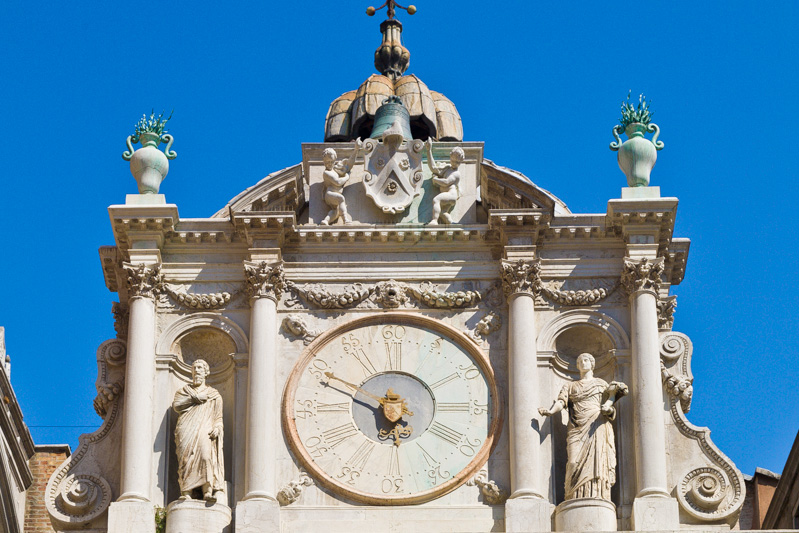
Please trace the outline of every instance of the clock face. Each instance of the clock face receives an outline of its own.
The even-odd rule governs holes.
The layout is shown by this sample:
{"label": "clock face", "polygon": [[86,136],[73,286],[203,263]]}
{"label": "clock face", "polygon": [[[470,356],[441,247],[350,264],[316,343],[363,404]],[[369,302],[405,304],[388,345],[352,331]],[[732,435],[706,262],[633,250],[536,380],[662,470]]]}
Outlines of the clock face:
{"label": "clock face", "polygon": [[384,314],[357,319],[321,336],[309,346],[292,371],[283,396],[283,424],[291,447],[306,469],[323,485],[354,500],[370,504],[404,504],[424,502],[451,491],[470,478],[486,461],[499,432],[499,401],[491,367],[481,350],[456,329],[426,317],[396,313]]}

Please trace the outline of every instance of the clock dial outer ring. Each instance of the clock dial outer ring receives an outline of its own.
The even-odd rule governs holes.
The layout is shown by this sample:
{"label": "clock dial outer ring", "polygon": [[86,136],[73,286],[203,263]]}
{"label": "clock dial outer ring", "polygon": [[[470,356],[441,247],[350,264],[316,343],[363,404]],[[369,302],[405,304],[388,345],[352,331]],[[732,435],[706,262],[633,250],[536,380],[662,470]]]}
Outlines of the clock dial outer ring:
{"label": "clock dial outer ring", "polygon": [[[499,439],[502,425],[501,403],[492,366],[483,351],[458,330],[433,318],[403,313],[384,313],[358,318],[322,334],[304,350],[289,376],[282,398],[282,426],[291,449],[302,465],[321,485],[335,493],[369,505],[404,505],[424,503],[451,492],[470,479],[487,461],[489,456]],[[486,379],[492,407],[490,412],[491,422],[485,441],[470,463],[449,480],[431,489],[411,495],[393,496],[381,496],[352,489],[334,480],[314,462],[300,441],[293,412],[296,389],[302,374],[318,350],[343,334],[358,328],[385,324],[411,325],[429,329],[439,333],[469,354]]]}

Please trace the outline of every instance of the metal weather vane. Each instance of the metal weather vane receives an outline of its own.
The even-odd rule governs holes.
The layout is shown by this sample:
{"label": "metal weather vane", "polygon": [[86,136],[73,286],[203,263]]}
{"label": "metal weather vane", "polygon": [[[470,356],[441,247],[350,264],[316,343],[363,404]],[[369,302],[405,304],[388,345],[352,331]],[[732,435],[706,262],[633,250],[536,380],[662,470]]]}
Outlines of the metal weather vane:
{"label": "metal weather vane", "polygon": [[407,11],[410,16],[416,13],[416,8],[414,5],[410,5],[407,7],[402,6],[393,0],[386,0],[380,7],[376,8],[369,6],[366,11],[368,16],[372,16],[378,11],[387,6],[387,15],[389,20],[393,20],[395,13],[395,8],[403,9]]}

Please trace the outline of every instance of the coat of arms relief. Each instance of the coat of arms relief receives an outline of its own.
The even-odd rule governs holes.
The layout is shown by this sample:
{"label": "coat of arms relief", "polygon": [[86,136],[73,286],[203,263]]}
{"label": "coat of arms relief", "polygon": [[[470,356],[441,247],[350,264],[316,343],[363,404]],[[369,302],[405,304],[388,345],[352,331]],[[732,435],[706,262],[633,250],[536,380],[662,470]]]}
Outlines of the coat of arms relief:
{"label": "coat of arms relief", "polygon": [[404,140],[398,121],[383,132],[382,143],[375,139],[368,139],[363,142],[364,156],[364,169],[363,182],[366,194],[383,212],[393,214],[402,213],[420,193],[423,179],[422,164],[422,155],[425,144],[422,140]]}

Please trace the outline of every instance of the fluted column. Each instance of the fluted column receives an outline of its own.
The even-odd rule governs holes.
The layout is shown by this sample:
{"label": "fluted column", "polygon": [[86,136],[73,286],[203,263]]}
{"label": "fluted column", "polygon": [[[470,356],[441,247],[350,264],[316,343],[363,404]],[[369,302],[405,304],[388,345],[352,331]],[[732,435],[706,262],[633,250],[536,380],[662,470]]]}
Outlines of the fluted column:
{"label": "fluted column", "polygon": [[658,292],[664,267],[664,258],[651,259],[645,257],[638,259],[625,258],[621,281],[630,297],[632,358],[631,363],[632,380],[631,391],[635,452],[636,490],[632,519],[635,530],[649,530],[670,529],[677,526],[677,504],[669,495],[667,479],[667,464],[663,390],[661,377],[657,310]]}
{"label": "fluted column", "polygon": [[122,419],[121,476],[120,502],[131,501],[149,502],[152,470],[153,443],[152,432],[152,419],[154,407],[155,355],[155,299],[160,288],[160,265],[147,265],[141,263],[137,265],[125,264],[129,302],[129,314],[127,354]]}
{"label": "fluted column", "polygon": [[276,380],[277,342],[277,305],[285,285],[282,264],[246,262],[245,270],[251,307],[250,344],[248,375],[247,408],[246,465],[245,469],[246,491],[245,500],[264,499],[275,501],[275,451],[279,437],[277,431],[279,410],[275,404],[277,384]]}
{"label": "fluted column", "polygon": [[550,505],[546,498],[548,491],[543,481],[541,462],[541,441],[538,428],[534,423],[538,418],[540,380],[537,359],[537,338],[535,320],[535,293],[540,289],[539,265],[531,261],[518,260],[514,261],[503,261],[501,269],[503,288],[508,304],[508,363],[509,429],[511,494],[506,505],[506,531],[550,531]]}

